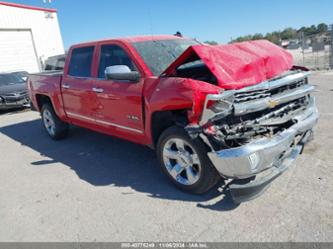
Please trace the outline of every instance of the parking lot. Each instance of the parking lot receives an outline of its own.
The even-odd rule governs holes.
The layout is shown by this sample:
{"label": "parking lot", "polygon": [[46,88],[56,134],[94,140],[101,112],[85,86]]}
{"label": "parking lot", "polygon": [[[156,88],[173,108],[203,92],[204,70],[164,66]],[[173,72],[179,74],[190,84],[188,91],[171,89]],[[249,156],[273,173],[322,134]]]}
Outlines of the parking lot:
{"label": "parking lot", "polygon": [[154,151],[142,146],[79,128],[72,128],[68,138],[61,141],[52,141],[42,129],[38,113],[29,111],[2,112],[0,119],[0,241],[169,241],[332,241],[333,233],[333,72],[314,73],[310,80],[317,86],[316,99],[321,116],[315,131],[315,138],[305,149],[303,154],[290,169],[277,179],[265,193],[257,199],[236,206],[232,203],[229,194],[214,190],[202,196],[196,196],[183,193],[173,187],[159,169]]}

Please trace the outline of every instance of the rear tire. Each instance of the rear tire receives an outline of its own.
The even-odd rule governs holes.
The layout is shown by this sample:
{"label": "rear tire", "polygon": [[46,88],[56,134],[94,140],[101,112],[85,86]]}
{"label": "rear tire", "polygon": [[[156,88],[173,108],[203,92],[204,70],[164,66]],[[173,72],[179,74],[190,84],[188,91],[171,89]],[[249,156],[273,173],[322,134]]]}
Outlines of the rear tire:
{"label": "rear tire", "polygon": [[53,108],[50,104],[45,104],[42,106],[41,113],[43,125],[48,135],[54,140],[58,140],[62,139],[66,137],[68,133],[68,124],[60,120],[56,114]]}
{"label": "rear tire", "polygon": [[175,186],[184,191],[195,194],[201,194],[206,192],[212,188],[221,178],[209,159],[207,155],[208,150],[206,146],[200,138],[191,139],[183,128],[172,126],[163,132],[158,141],[157,148],[157,154],[159,162],[162,168],[162,170],[175,185]]}

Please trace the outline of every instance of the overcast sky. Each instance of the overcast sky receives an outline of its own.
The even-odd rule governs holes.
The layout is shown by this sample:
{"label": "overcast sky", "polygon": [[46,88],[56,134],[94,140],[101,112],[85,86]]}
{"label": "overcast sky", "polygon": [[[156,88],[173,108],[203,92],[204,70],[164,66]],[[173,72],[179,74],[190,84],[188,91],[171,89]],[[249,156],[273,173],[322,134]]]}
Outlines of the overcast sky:
{"label": "overcast sky", "polygon": [[290,26],[296,28],[324,22],[328,24],[333,23],[333,0],[254,0],[250,1],[242,0],[151,0],[84,0],[53,0],[51,4],[44,4],[42,0],[11,0],[13,2],[44,7],[49,7],[57,9],[65,49],[74,43],[111,37],[127,36],[145,34],[172,34],[178,31],[189,37],[194,37],[202,41],[209,40],[214,40],[221,43],[226,43],[237,36],[256,33],[264,33],[285,28]]}

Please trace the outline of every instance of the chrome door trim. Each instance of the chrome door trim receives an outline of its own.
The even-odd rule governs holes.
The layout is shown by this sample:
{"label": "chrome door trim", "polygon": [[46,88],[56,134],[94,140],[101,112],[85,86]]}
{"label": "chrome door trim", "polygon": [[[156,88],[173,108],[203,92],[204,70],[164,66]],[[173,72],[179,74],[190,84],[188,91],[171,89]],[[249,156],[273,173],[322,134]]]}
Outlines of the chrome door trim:
{"label": "chrome door trim", "polygon": [[93,92],[98,93],[103,93],[104,91],[104,89],[103,88],[99,88],[93,87],[92,90]]}
{"label": "chrome door trim", "polygon": [[143,131],[141,130],[136,129],[121,125],[110,122],[109,122],[102,120],[96,119],[96,122],[104,125],[108,125],[123,129],[138,133],[143,134]]}
{"label": "chrome door trim", "polygon": [[82,115],[70,112],[65,111],[67,112],[65,113],[69,116],[73,116],[71,117],[87,120],[93,122],[95,122],[95,119]]}
{"label": "chrome door trim", "polygon": [[86,120],[97,123],[105,125],[112,126],[123,129],[138,133],[142,134],[144,133],[143,131],[138,129],[132,128],[125,126],[110,122],[105,121],[103,120],[97,119],[93,119],[93,118],[78,114],[70,112],[66,112],[67,115],[70,116],[81,119]]}

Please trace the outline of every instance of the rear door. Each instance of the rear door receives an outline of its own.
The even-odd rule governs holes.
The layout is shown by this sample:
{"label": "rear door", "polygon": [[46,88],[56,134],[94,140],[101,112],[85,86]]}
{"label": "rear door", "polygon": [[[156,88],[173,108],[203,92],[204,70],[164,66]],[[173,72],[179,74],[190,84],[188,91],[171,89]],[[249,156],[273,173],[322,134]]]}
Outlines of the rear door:
{"label": "rear door", "polygon": [[141,136],[143,133],[142,98],[143,78],[138,82],[106,80],[104,72],[107,66],[126,65],[133,71],[138,71],[136,64],[127,50],[119,44],[101,44],[98,48],[98,60],[97,77],[93,83],[93,87],[97,101],[95,105],[96,109],[95,115],[96,123],[105,127],[108,131],[110,133],[117,136],[126,136],[126,134],[130,133]]}
{"label": "rear door", "polygon": [[91,79],[93,63],[94,56],[95,46],[86,46],[84,47],[73,48],[71,52],[70,62],[64,75],[61,86],[65,112],[68,117],[69,118],[79,124],[95,123],[92,104],[95,102],[91,99],[95,96],[92,91],[92,77]]}

